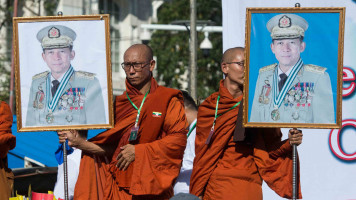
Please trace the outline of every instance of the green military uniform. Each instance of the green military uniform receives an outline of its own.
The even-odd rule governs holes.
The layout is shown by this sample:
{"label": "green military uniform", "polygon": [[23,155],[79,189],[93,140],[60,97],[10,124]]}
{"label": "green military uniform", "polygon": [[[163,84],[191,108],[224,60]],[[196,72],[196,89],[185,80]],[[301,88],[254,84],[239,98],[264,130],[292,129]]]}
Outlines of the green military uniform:
{"label": "green military uniform", "polygon": [[44,125],[48,126],[63,125],[101,124],[105,124],[106,122],[103,98],[101,88],[98,80],[93,73],[78,71],[73,72],[63,90],[59,95],[58,102],[55,106],[55,109],[50,113],[48,102],[51,102],[53,98],[51,92],[47,87],[48,80],[51,75],[49,71],[47,71],[33,76],[32,81],[29,101],[26,122],[26,126],[40,126]]}
{"label": "green military uniform", "polygon": [[288,123],[335,123],[335,117],[333,99],[331,85],[329,76],[325,68],[314,65],[303,65],[297,73],[294,80],[288,88],[285,96],[278,110],[279,117],[275,116],[275,109],[274,97],[279,94],[273,95],[277,91],[274,87],[278,87],[277,84],[273,84],[273,76],[277,69],[277,64],[270,65],[260,69],[255,91],[251,113],[250,122],[265,122]]}

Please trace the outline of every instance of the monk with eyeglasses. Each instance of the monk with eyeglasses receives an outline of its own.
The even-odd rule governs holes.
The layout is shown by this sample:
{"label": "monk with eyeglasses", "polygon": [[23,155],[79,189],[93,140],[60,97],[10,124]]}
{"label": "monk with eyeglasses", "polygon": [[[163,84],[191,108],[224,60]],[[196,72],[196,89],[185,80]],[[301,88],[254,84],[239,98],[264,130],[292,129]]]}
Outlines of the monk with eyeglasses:
{"label": "monk with eyeglasses", "polygon": [[69,145],[83,150],[83,156],[81,161],[79,175],[74,194],[74,199],[169,199],[173,194],[172,185],[179,173],[186,143],[188,123],[185,116],[183,99],[181,91],[159,86],[152,75],[155,64],[152,51],[148,45],[137,44],[128,48],[124,55],[124,62],[122,66],[126,74],[126,91],[115,99],[115,127],[100,134],[88,141],[77,136],[77,131],[67,131],[59,132],[60,143],[67,139]]}

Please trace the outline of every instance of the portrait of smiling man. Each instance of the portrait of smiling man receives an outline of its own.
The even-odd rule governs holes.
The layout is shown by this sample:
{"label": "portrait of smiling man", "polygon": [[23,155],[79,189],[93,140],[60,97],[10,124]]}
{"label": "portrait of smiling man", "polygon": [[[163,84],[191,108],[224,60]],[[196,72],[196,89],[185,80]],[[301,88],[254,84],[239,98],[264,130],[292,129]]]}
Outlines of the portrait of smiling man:
{"label": "portrait of smiling man", "polygon": [[308,27],[308,22],[300,16],[295,14],[280,14],[271,18],[267,23],[267,28],[270,33],[272,40],[270,47],[278,63],[273,64],[260,68],[257,80],[249,122],[264,122],[287,123],[335,123],[335,118],[333,96],[330,79],[327,68],[311,64],[304,64],[301,55],[307,46],[303,39]]}
{"label": "portrait of smiling man", "polygon": [[35,75],[32,78],[26,120],[26,126],[46,126],[94,124],[102,124],[106,123],[104,104],[101,87],[99,82],[94,73],[83,71],[76,71],[70,62],[75,58],[75,52],[73,49],[73,43],[77,35],[71,28],[61,25],[51,25],[43,28],[37,33],[37,39],[41,44],[42,50],[42,58],[49,70]]}

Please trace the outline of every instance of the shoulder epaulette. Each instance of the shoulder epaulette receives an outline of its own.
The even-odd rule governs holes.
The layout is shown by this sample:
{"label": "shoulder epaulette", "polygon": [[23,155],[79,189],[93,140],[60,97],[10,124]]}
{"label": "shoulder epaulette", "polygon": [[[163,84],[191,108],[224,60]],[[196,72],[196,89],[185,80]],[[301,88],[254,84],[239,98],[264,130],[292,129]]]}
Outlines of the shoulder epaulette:
{"label": "shoulder epaulette", "polygon": [[277,64],[275,62],[274,64],[268,65],[261,68],[260,68],[259,72],[262,72],[272,70],[276,67]]}
{"label": "shoulder epaulette", "polygon": [[88,72],[82,71],[76,71],[75,74],[76,77],[79,77],[88,79],[93,80],[96,74]]}
{"label": "shoulder epaulette", "polygon": [[32,79],[33,80],[38,79],[44,77],[46,77],[50,72],[49,71],[45,71],[45,72],[40,73],[33,76]]}
{"label": "shoulder epaulette", "polygon": [[304,68],[307,72],[308,71],[316,73],[324,74],[327,68],[315,65],[310,64],[306,64],[305,66],[304,64]]}

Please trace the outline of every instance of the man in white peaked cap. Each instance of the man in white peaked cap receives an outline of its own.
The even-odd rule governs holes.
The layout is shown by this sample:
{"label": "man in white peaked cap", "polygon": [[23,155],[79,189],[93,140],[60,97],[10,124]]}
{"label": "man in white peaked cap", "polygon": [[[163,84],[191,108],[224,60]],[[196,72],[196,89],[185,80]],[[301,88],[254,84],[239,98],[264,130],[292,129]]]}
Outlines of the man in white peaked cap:
{"label": "man in white peaked cap", "polygon": [[104,104],[101,88],[98,80],[93,73],[81,71],[75,71],[70,62],[76,57],[73,48],[73,42],[76,38],[76,33],[70,27],[59,25],[51,25],[41,29],[37,34],[37,38],[43,48],[42,57],[50,70],[37,74],[32,77],[32,81],[26,120],[26,126],[60,126],[71,125],[94,124],[102,124],[106,123]]}
{"label": "man in white peaked cap", "polygon": [[300,55],[306,49],[306,43],[303,41],[305,32],[308,28],[308,22],[303,18],[295,14],[280,14],[271,18],[267,23],[267,28],[272,38],[271,49],[278,61],[279,62],[260,68],[255,90],[251,113],[250,122],[265,122],[288,123],[335,123],[334,106],[330,78],[327,72],[327,68],[322,67],[310,64],[304,64]]}

